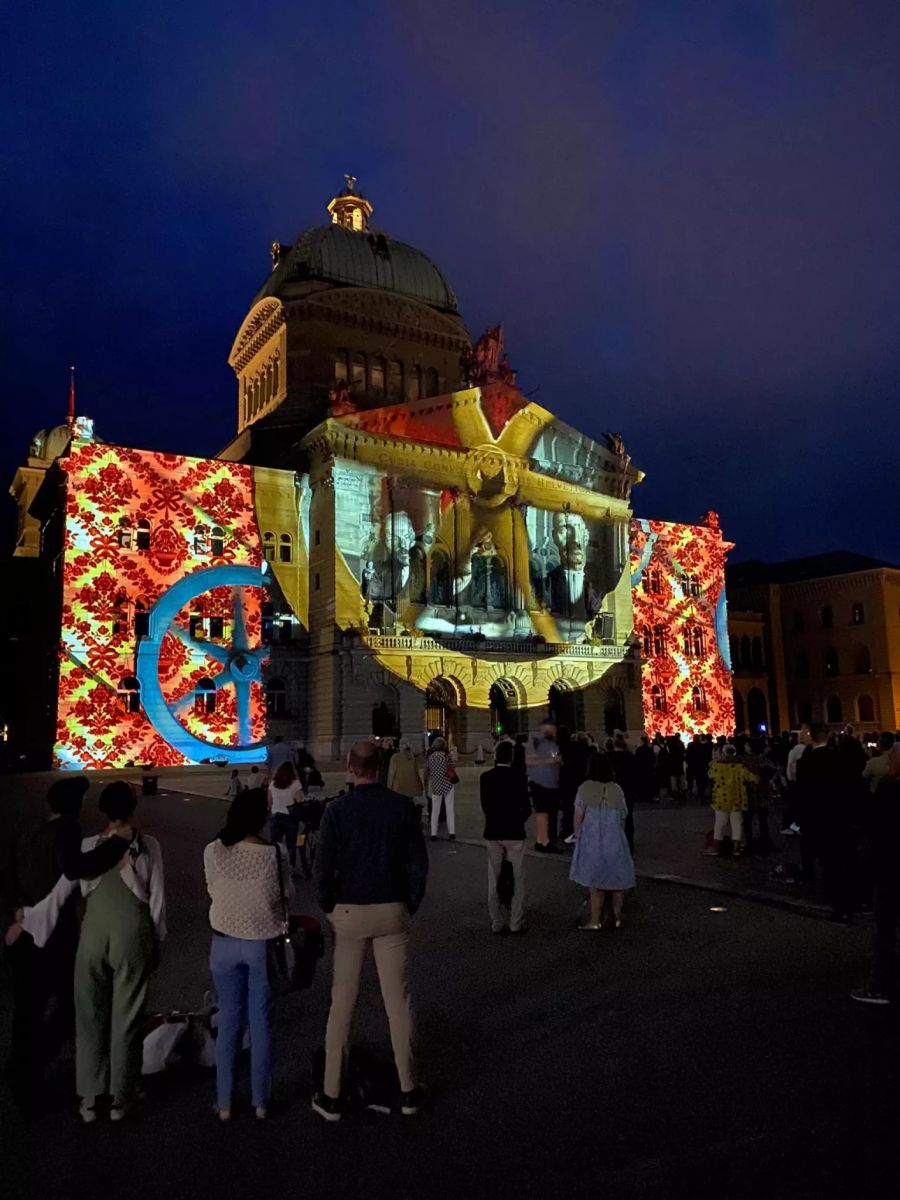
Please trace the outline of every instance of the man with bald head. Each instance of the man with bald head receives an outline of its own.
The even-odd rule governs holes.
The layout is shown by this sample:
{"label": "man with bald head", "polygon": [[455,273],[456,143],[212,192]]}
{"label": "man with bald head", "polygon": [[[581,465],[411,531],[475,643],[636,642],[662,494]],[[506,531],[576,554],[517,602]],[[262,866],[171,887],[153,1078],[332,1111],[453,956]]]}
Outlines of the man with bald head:
{"label": "man with bald head", "polygon": [[354,744],[347,763],[353,789],[328,805],[322,821],[315,870],[317,894],[323,910],[330,915],[335,935],[333,988],[325,1042],[326,1059],[323,1087],[313,1098],[312,1108],[327,1121],[339,1121],[342,1073],[358,991],[360,974],[368,946],[372,946],[388,1021],[401,1091],[400,1105],[404,1115],[415,1115],[423,1100],[417,1086],[412,1051],[412,1019],[407,973],[409,917],[416,912],[424,896],[428,863],[420,817],[414,801],[378,783],[379,749],[372,741]]}

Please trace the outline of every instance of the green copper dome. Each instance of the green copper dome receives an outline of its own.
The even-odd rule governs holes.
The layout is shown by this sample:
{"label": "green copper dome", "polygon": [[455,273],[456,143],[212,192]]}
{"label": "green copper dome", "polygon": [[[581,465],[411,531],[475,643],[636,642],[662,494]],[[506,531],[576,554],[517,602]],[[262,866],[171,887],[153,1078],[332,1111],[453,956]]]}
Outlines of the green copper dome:
{"label": "green copper dome", "polygon": [[268,296],[282,297],[290,285],[310,281],[391,291],[426,304],[442,312],[457,314],[457,301],[452,289],[438,268],[421,252],[384,234],[367,229],[358,231],[333,224],[308,228],[292,246],[275,246],[277,265],[257,297],[256,302]]}

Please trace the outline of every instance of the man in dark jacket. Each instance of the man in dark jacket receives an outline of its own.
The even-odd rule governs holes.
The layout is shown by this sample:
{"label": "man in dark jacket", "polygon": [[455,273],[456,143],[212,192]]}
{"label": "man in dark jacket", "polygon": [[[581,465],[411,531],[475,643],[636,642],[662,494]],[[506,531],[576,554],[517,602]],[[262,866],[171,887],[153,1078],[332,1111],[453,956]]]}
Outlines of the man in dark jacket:
{"label": "man in dark jacket", "polygon": [[[36,947],[30,936],[14,924],[7,933],[8,957],[12,969],[14,1006],[9,1066],[12,1088],[23,1112],[38,1112],[43,1104],[44,1073],[74,1032],[74,971],[79,935],[77,892],[63,905],[55,929],[43,948]],[[15,842],[10,866],[11,894],[14,909],[37,904],[51,891],[62,875],[71,880],[95,878],[114,868],[128,849],[128,840],[112,836],[87,853],[81,851],[82,836],[79,817],[88,782],[82,777],[59,780],[51,785],[46,798],[51,813],[40,825],[25,830]]]}
{"label": "man in dark jacket", "polygon": [[[488,872],[488,904],[492,933],[524,934],[523,922],[525,899],[524,873],[525,823],[530,815],[530,803],[525,782],[513,766],[513,743],[501,740],[494,749],[495,766],[480,776],[481,805],[485,816],[484,838],[487,844]],[[504,862],[509,862],[513,875],[514,890],[509,908],[503,904],[497,890]]]}
{"label": "man in dark jacket", "polygon": [[324,1088],[313,1097],[312,1109],[328,1121],[339,1121],[342,1071],[366,948],[372,945],[388,1020],[401,1091],[401,1112],[413,1116],[421,1106],[423,1096],[416,1084],[412,1047],[412,1019],[407,973],[409,917],[416,912],[424,896],[428,866],[427,853],[418,812],[413,801],[378,784],[379,750],[371,741],[354,744],[347,764],[354,789],[328,805],[322,821],[315,870],[317,894],[323,910],[330,915],[335,934],[334,973],[330,1012],[326,1031]]}
{"label": "man in dark jacket", "polygon": [[845,777],[837,750],[828,745],[829,728],[823,724],[813,724],[810,729],[810,746],[797,763],[796,777],[801,816],[802,841],[801,848],[804,878],[809,879],[814,870],[816,857],[822,862],[826,885],[832,907],[831,920],[843,923],[849,921],[852,899],[851,894],[855,848],[854,833],[850,817],[851,803],[844,789]]}

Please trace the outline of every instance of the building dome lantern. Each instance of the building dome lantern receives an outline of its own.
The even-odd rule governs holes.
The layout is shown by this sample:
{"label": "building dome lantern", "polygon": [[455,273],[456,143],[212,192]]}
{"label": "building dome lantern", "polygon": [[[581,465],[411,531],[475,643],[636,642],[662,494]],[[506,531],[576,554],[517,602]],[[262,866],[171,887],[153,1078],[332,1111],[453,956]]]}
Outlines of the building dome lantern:
{"label": "building dome lantern", "polygon": [[332,224],[354,232],[366,232],[373,209],[371,203],[355,190],[357,178],[350,174],[345,174],[346,187],[328,203],[327,210],[331,216]]}

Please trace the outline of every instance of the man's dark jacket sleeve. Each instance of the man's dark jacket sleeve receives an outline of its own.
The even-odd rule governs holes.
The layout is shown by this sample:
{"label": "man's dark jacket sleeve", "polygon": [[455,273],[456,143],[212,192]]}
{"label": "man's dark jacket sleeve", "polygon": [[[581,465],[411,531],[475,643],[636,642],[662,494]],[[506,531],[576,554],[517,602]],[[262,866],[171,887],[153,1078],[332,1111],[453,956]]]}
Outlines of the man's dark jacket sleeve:
{"label": "man's dark jacket sleeve", "polygon": [[81,851],[82,836],[80,827],[74,822],[63,822],[57,834],[56,847],[57,865],[63,875],[69,880],[92,879],[99,877],[115,867],[128,849],[129,843],[127,839],[116,836],[101,840],[95,848],[86,852]]}
{"label": "man's dark jacket sleeve", "polygon": [[332,913],[336,905],[337,887],[337,837],[334,828],[334,809],[329,806],[325,811],[321,822],[314,870],[315,874],[315,885],[318,902],[324,913]]}
{"label": "man's dark jacket sleeve", "polygon": [[410,802],[410,821],[409,828],[410,834],[408,852],[408,891],[407,906],[410,914],[415,914],[424,897],[429,864],[420,813],[414,802]]}

